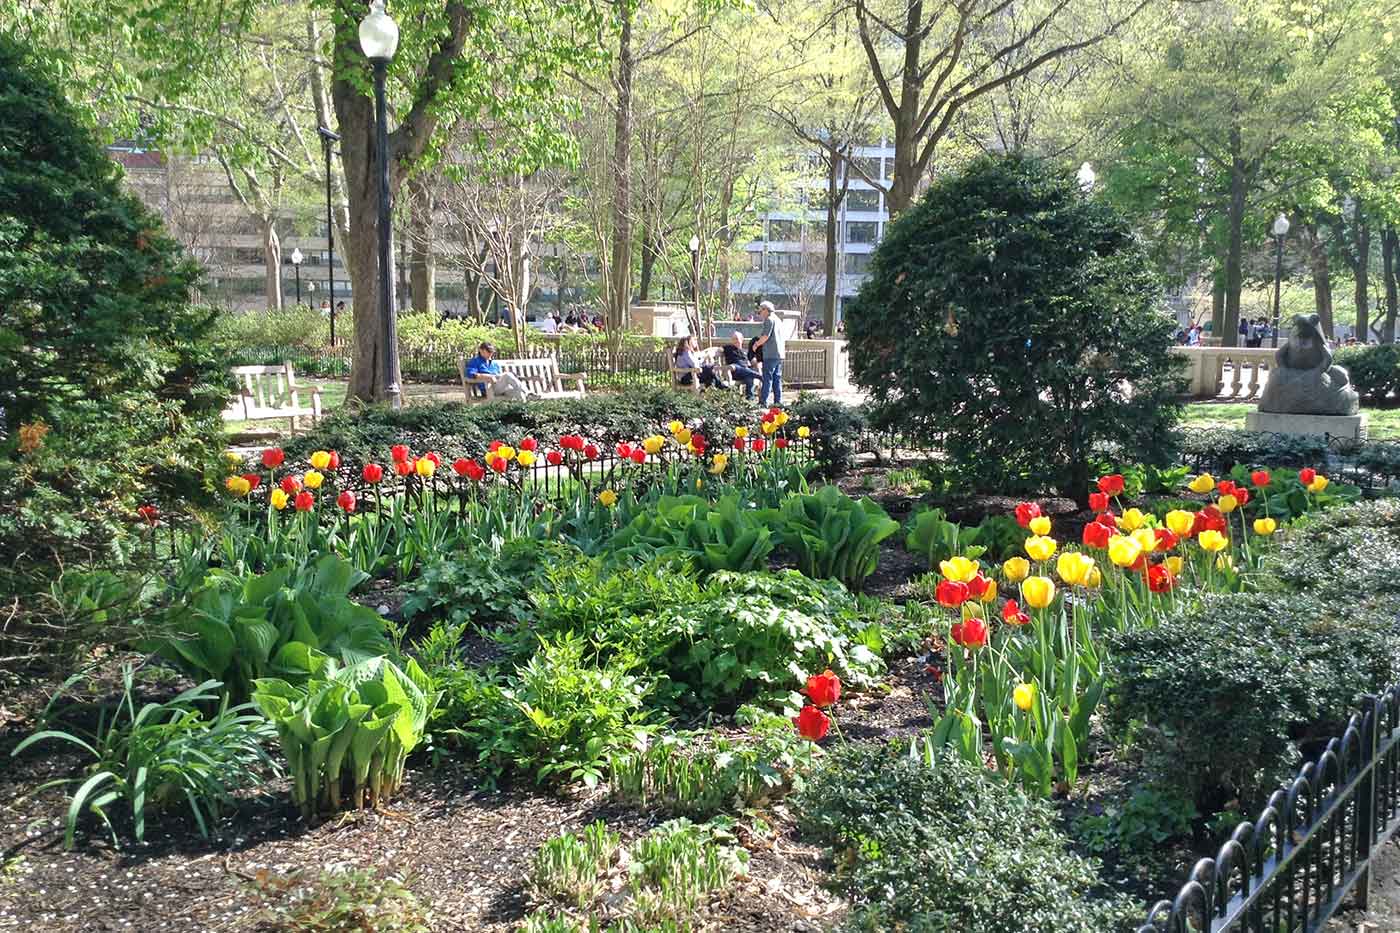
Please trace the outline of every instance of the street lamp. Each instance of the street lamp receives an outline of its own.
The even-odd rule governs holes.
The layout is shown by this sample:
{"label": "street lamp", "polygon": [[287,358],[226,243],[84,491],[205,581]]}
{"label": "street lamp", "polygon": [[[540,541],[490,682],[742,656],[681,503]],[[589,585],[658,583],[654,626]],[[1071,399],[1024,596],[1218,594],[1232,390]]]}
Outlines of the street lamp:
{"label": "street lamp", "polygon": [[1087,160],[1081,164],[1077,174],[1077,179],[1081,188],[1086,194],[1092,191],[1096,181],[1097,176],[1091,164]]}
{"label": "street lamp", "polygon": [[294,248],[290,260],[294,267],[295,272],[296,292],[296,303],[298,307],[301,305],[301,290],[299,269],[304,257],[299,248]]}
{"label": "street lamp", "polygon": [[399,36],[397,24],[385,11],[384,0],[374,0],[370,12],[359,25],[359,37],[362,50],[373,66],[376,119],[376,144],[379,192],[378,225],[379,306],[383,322],[385,391],[393,408],[401,408],[401,391],[398,381],[398,357],[395,312],[392,301],[393,267],[390,221],[391,214],[388,139],[385,86],[388,63],[396,52]]}
{"label": "street lamp", "polygon": [[[700,241],[698,235],[692,235],[688,244],[690,250],[692,263],[692,292],[695,311],[695,326],[698,332],[700,326],[700,314],[699,291],[700,267],[699,257]],[[698,341],[701,335],[698,333],[694,335]]]}
{"label": "street lamp", "polygon": [[1273,318],[1271,342],[1271,346],[1277,347],[1280,312],[1281,280],[1283,251],[1284,240],[1290,228],[1290,223],[1284,214],[1280,213],[1276,218],[1272,226],[1272,233],[1276,240],[1276,255],[1275,288],[1273,307]]}
{"label": "street lamp", "polygon": [[332,148],[334,143],[340,141],[340,136],[326,127],[318,125],[317,131],[322,140],[325,155],[327,246],[327,252],[330,319],[330,342],[333,348],[336,342],[335,329],[335,312],[334,237],[334,222],[332,206]]}

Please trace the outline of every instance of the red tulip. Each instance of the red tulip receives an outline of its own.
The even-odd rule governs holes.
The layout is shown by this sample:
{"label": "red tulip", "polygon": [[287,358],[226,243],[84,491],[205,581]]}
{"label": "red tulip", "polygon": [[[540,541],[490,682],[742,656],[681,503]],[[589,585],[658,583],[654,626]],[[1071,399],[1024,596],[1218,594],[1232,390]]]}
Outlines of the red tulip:
{"label": "red tulip", "polygon": [[1313,483],[1317,476],[1316,471],[1312,468],[1304,468],[1298,472],[1298,479],[1301,484],[1305,486],[1309,486]]}
{"label": "red tulip", "polygon": [[756,453],[762,453],[766,447],[766,443],[764,439],[760,437],[756,438],[753,438],[751,442],[751,450]]}
{"label": "red tulip", "polygon": [[600,451],[598,447],[594,444],[590,443],[584,447],[583,451],[586,458],[591,461],[595,460],[599,457]]}
{"label": "red tulip", "polygon": [[979,648],[986,645],[988,637],[988,627],[982,619],[976,617],[972,617],[951,626],[950,635],[954,642],[965,648]]}
{"label": "red tulip", "polygon": [[836,703],[839,699],[841,691],[841,683],[839,677],[828,668],[823,673],[809,677],[804,692],[815,706],[822,708],[828,707]]}
{"label": "red tulip", "polygon": [[391,457],[393,462],[398,463],[407,462],[410,453],[408,445],[393,445],[391,448]]}
{"label": "red tulip", "polygon": [[260,484],[261,478],[259,474],[253,473],[246,473],[242,478],[248,482],[250,491],[257,488]]}
{"label": "red tulip", "polygon": [[377,484],[383,479],[383,469],[380,465],[373,463],[366,463],[362,470],[362,478],[364,482],[371,484]]}
{"label": "red tulip", "polygon": [[338,451],[332,450],[329,453],[329,459],[328,468],[332,470],[337,470],[341,464],[341,459]]}
{"label": "red tulip", "polygon": [[519,450],[534,452],[538,449],[538,442],[532,437],[526,437],[521,439],[517,446]]}
{"label": "red tulip", "polygon": [[1131,566],[1130,569],[1134,571],[1141,572],[1147,568],[1148,564],[1148,554],[1143,551],[1137,558]]}
{"label": "red tulip", "polygon": [[957,608],[963,605],[968,599],[970,595],[970,589],[968,584],[944,579],[936,585],[935,596],[940,605],[950,608]]}
{"label": "red tulip", "polygon": [[498,440],[493,440],[488,445],[488,452],[494,452],[504,445],[502,441]]}
{"label": "red tulip", "polygon": [[1115,514],[1111,511],[1106,511],[1096,516],[1095,522],[1105,526],[1115,531],[1117,530],[1117,519]]}
{"label": "red tulip", "polygon": [[145,504],[137,508],[137,515],[151,527],[155,526],[159,517],[159,510],[152,504]]}
{"label": "red tulip", "polygon": [[786,449],[789,445],[788,439],[784,437],[775,438],[774,444],[777,449]]}
{"label": "red tulip", "polygon": [[1106,548],[1113,531],[1108,525],[1096,521],[1088,524],[1083,528],[1082,543],[1087,547],[1102,549]]}
{"label": "red tulip", "polygon": [[775,419],[775,413],[770,410],[761,417],[761,421],[764,423],[772,423]]}
{"label": "red tulip", "polygon": [[578,435],[564,435],[559,438],[559,443],[562,448],[577,452],[584,450],[584,441],[582,437]]}
{"label": "red tulip", "polygon": [[288,475],[283,478],[280,483],[280,487],[285,494],[289,495],[294,495],[301,490],[301,480],[299,476],[293,475]]}
{"label": "red tulip", "polygon": [[466,467],[466,475],[468,479],[474,482],[479,482],[485,478],[485,469],[480,463],[475,460],[468,460]]}
{"label": "red tulip", "polygon": [[355,512],[357,504],[355,495],[350,490],[345,490],[340,493],[336,501],[338,506],[347,514]]}
{"label": "red tulip", "polygon": [[819,741],[827,735],[830,727],[830,718],[816,706],[807,704],[793,721],[800,735],[805,738],[814,742]]}
{"label": "red tulip", "polygon": [[274,447],[266,449],[262,452],[261,461],[264,467],[269,469],[273,469],[279,466],[284,462],[285,456],[282,449]]}
{"label": "red tulip", "polygon": [[1105,494],[1101,492],[1091,492],[1089,496],[1089,505],[1090,509],[1096,512],[1102,512],[1107,510],[1109,506],[1109,497]]}
{"label": "red tulip", "polygon": [[1227,521],[1224,515],[1216,505],[1210,505],[1195,513],[1195,521],[1192,532],[1193,536],[1205,530],[1213,530],[1224,533],[1227,531]]}
{"label": "red tulip", "polygon": [[1237,486],[1232,493],[1237,500],[1239,506],[1243,506],[1249,502],[1251,493],[1246,488]]}
{"label": "red tulip", "polygon": [[405,460],[395,460],[394,465],[396,474],[401,477],[406,477],[410,475],[414,472],[414,464]]}
{"label": "red tulip", "polygon": [[1030,623],[1030,618],[1028,614],[1020,609],[1018,602],[1013,599],[1007,601],[1003,607],[1002,613],[1004,621],[1013,625],[1023,625]]}
{"label": "red tulip", "polygon": [[1042,513],[1041,509],[1038,503],[1030,502],[1022,502],[1015,507],[1015,514],[1016,520],[1021,527],[1026,528],[1034,518],[1040,517]]}
{"label": "red tulip", "polygon": [[992,584],[992,581],[979,572],[966,584],[970,596],[975,598],[980,599],[987,593],[988,589]]}
{"label": "red tulip", "polygon": [[741,452],[746,449],[746,442],[744,438],[736,437],[733,441],[732,445],[735,450]]}
{"label": "red tulip", "polygon": [[470,461],[465,458],[457,458],[451,465],[452,470],[458,477],[465,477],[469,470]]}
{"label": "red tulip", "polygon": [[1266,470],[1256,470],[1251,473],[1251,481],[1255,487],[1261,487],[1269,485],[1270,481],[1270,473]]}
{"label": "red tulip", "polygon": [[503,457],[489,457],[488,464],[492,470],[498,473],[504,473],[508,469],[509,463]]}
{"label": "red tulip", "polygon": [[634,464],[643,464],[646,459],[646,453],[644,449],[640,448],[633,448],[630,453],[630,458]]}
{"label": "red tulip", "polygon": [[1124,477],[1120,474],[1110,474],[1099,478],[1097,482],[1099,491],[1108,496],[1114,496],[1121,495],[1124,491],[1125,486]]}
{"label": "red tulip", "polygon": [[294,503],[296,510],[304,512],[309,511],[313,508],[315,500],[311,492],[304,490],[297,493],[295,497]]}
{"label": "red tulip", "polygon": [[617,444],[615,449],[617,456],[621,459],[631,459],[633,449],[631,445],[625,442]]}
{"label": "red tulip", "polygon": [[1155,593],[1163,593],[1172,589],[1175,582],[1169,569],[1163,564],[1152,564],[1147,568],[1146,578],[1149,589]]}
{"label": "red tulip", "polygon": [[442,464],[442,458],[438,453],[430,451],[425,453],[421,459],[425,459],[432,462],[435,468],[440,468]]}
{"label": "red tulip", "polygon": [[551,450],[546,453],[545,458],[548,465],[555,466],[560,465],[563,461],[563,454],[557,450]]}
{"label": "red tulip", "polygon": [[1156,550],[1160,552],[1170,551],[1178,545],[1179,541],[1178,536],[1168,529],[1164,528],[1158,528],[1154,531],[1156,538]]}

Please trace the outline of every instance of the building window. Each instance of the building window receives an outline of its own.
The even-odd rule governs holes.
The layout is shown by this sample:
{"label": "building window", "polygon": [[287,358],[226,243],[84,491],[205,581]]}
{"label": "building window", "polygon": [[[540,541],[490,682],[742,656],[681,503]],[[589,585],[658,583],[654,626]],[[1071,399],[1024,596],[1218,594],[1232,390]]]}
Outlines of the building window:
{"label": "building window", "polygon": [[889,179],[893,178],[894,174],[895,161],[893,157],[886,157],[883,159],[884,169],[884,178]]}
{"label": "building window", "polygon": [[794,242],[800,239],[799,222],[792,220],[769,220],[769,242]]}
{"label": "building window", "polygon": [[859,189],[853,188],[847,192],[847,209],[851,211],[878,212],[880,208],[880,192],[870,189]]}
{"label": "building window", "polygon": [[866,253],[848,253],[845,257],[845,270],[847,274],[858,275],[863,275],[868,273],[872,254]]}
{"label": "building window", "polygon": [[878,242],[878,223],[869,221],[855,221],[846,223],[846,243],[871,244]]}
{"label": "building window", "polygon": [[[853,166],[851,176],[856,179],[867,177],[872,180],[880,180],[881,161],[878,157],[862,156],[852,159]],[[859,173],[864,172],[864,177]]]}
{"label": "building window", "polygon": [[763,253],[760,251],[752,251],[748,253],[750,271],[757,272],[762,271],[763,263]]}
{"label": "building window", "polygon": [[797,252],[769,252],[768,257],[769,272],[773,272],[797,269],[801,267],[802,254]]}

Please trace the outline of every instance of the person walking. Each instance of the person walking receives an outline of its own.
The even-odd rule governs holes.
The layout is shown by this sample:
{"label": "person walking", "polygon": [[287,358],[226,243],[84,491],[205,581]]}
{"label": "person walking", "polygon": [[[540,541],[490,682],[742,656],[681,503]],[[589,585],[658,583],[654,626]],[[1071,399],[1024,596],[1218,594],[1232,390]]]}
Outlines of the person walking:
{"label": "person walking", "polygon": [[749,355],[743,341],[742,332],[734,331],[730,342],[723,346],[722,351],[725,365],[729,367],[732,379],[743,384],[746,399],[754,399],[754,384],[760,379],[760,372],[749,365]]}
{"label": "person walking", "polygon": [[759,307],[760,318],[763,323],[763,330],[754,347],[761,353],[762,361],[759,400],[761,406],[767,406],[770,390],[774,405],[781,405],[781,389],[782,365],[785,353],[784,341],[775,313],[776,309],[772,302],[764,300]]}

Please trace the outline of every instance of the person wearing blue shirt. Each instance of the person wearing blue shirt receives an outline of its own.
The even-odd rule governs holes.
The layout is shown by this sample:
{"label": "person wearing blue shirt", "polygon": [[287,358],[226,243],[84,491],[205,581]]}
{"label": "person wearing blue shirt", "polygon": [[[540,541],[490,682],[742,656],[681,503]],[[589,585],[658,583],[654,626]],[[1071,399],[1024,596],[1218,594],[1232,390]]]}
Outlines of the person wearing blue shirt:
{"label": "person wearing blue shirt", "polygon": [[[484,342],[479,345],[477,354],[466,364],[466,376],[470,379],[478,379],[493,384],[492,394],[494,398],[524,400],[528,399],[528,391],[513,374],[503,372],[499,364],[494,361],[496,350],[495,346],[489,342]],[[473,393],[479,396],[486,395],[484,385],[473,386]]]}

